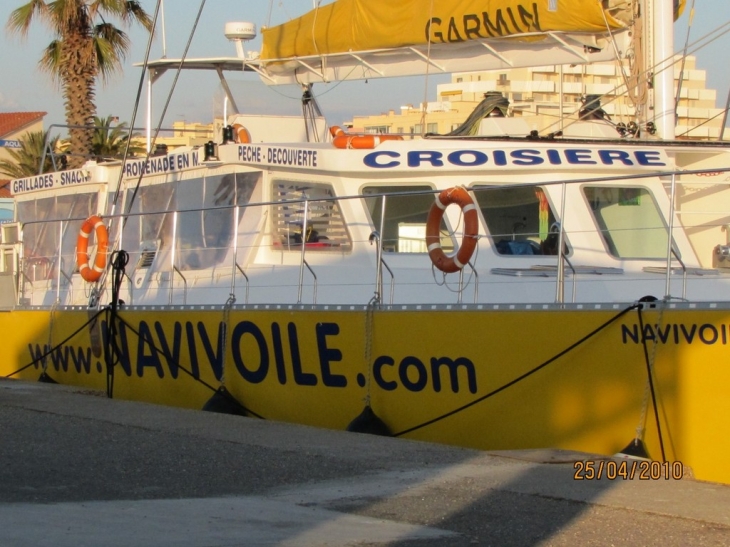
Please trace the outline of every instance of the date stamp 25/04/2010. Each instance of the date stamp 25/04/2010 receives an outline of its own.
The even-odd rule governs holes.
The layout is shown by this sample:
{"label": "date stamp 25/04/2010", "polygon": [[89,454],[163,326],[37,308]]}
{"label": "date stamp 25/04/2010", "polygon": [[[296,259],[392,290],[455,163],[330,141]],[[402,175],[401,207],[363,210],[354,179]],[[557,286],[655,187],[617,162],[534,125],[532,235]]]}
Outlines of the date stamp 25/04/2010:
{"label": "date stamp 25/04/2010", "polygon": [[582,460],[574,462],[574,480],[598,480],[602,479],[613,480],[681,480],[684,475],[684,465],[681,461],[664,462],[644,460],[627,459],[625,460]]}

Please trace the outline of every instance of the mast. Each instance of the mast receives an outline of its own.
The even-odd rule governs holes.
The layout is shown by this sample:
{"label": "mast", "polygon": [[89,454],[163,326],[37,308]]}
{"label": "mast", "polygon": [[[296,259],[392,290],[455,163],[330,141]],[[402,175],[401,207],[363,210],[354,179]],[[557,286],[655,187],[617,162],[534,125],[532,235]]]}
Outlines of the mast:
{"label": "mast", "polygon": [[674,20],[674,0],[645,0],[645,8],[644,12],[646,19],[648,42],[646,67],[654,73],[653,81],[654,105],[653,121],[656,125],[658,134],[663,140],[673,140],[675,136],[675,120],[676,116],[674,96],[673,42],[674,36],[673,30]]}

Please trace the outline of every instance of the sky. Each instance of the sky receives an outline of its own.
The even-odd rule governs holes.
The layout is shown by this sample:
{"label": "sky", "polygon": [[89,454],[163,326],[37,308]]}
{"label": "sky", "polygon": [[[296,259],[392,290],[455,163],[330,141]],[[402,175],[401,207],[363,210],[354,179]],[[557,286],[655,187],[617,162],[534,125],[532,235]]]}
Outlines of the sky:
{"label": "sky", "polygon": [[[0,112],[46,111],[45,127],[64,123],[64,108],[61,93],[49,76],[39,70],[38,61],[52,37],[40,21],[35,22],[26,39],[8,32],[5,25],[12,11],[28,0],[0,0],[0,22],[3,26],[0,58]],[[406,104],[418,104],[425,100],[436,100],[436,85],[450,80],[447,75],[430,76],[427,82],[421,77],[345,82],[315,85],[315,94],[330,124],[340,124],[356,115],[379,114]],[[235,47],[223,34],[224,23],[232,21],[250,21],[260,26],[280,24],[313,8],[313,0],[207,0],[187,57],[235,56]],[[114,76],[107,85],[99,83],[96,90],[97,114],[102,117],[115,116],[126,123],[131,120],[142,69],[132,65],[143,61],[148,39],[140,29],[130,28],[132,47],[121,73]],[[163,126],[170,128],[172,121],[210,123],[215,113],[221,113],[218,75],[195,73],[181,75],[176,87]],[[165,47],[168,58],[179,58],[183,53],[202,0],[164,0]],[[716,107],[724,108],[730,89],[730,75],[727,52],[730,47],[730,34],[726,34],[698,52],[689,51],[698,57],[697,68],[707,72],[707,87],[717,91]],[[730,20],[730,0],[695,0],[695,14],[691,28],[690,43],[695,41]],[[290,86],[273,87],[263,92],[256,76],[226,73],[235,90],[272,96],[287,105],[292,113],[299,110],[299,91]],[[692,0],[687,0],[687,10],[674,26],[676,51],[681,51],[685,43]],[[156,86],[155,105],[163,105],[173,81],[172,73],[167,73]],[[158,32],[152,47],[151,59],[162,58],[163,46],[162,33]],[[140,0],[143,8],[152,15],[157,0]],[[260,37],[246,45],[247,50],[260,50]],[[143,101],[136,126],[141,128],[145,106]]]}

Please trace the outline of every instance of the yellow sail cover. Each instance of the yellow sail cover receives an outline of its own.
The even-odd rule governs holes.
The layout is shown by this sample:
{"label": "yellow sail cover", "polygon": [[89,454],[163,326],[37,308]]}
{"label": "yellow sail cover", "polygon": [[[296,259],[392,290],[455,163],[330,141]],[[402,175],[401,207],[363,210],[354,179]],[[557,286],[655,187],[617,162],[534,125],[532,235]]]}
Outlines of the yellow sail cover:
{"label": "yellow sail cover", "polygon": [[[282,59],[423,45],[462,42],[470,40],[506,37],[535,33],[556,32],[599,34],[627,27],[631,16],[631,3],[627,0],[537,0],[394,0],[338,0],[281,25],[263,29],[262,60]],[[675,0],[675,8],[680,10],[685,0]]]}

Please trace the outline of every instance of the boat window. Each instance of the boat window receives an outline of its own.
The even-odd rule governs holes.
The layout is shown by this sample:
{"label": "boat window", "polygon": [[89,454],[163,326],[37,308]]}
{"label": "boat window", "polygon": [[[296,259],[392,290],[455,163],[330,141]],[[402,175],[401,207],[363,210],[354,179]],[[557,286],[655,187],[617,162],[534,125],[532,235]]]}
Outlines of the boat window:
{"label": "boat window", "polygon": [[[131,215],[127,219],[124,229],[122,245],[130,254],[132,260],[139,260],[136,267],[150,267],[159,248],[165,247],[170,248],[172,236],[172,214],[167,214],[174,206],[174,191],[169,184],[158,184],[139,187],[130,210]],[[134,190],[130,189],[125,203],[129,203]],[[135,253],[135,245],[139,245],[140,256]]]}
{"label": "boat window", "polygon": [[[429,212],[434,202],[433,188],[427,186],[369,186],[363,189],[364,200],[372,221],[374,230],[380,230],[383,199],[385,194],[385,216],[382,223],[383,227],[382,239],[384,252],[407,253],[426,253],[426,225]],[[453,250],[454,244],[444,218],[441,227],[441,243],[444,251],[449,252]]]}
{"label": "boat window", "polygon": [[651,194],[647,189],[638,187],[586,187],[582,189],[609,253],[618,258],[666,258],[668,230],[662,216]]}
{"label": "boat window", "polygon": [[17,202],[17,213],[19,222],[44,221],[39,223],[26,224],[23,229],[23,260],[25,276],[32,281],[51,278],[56,274],[59,266],[64,274],[70,277],[76,269],[75,250],[77,237],[84,220],[97,212],[97,193],[82,193],[48,197],[40,199]]}
{"label": "boat window", "polygon": [[[273,185],[273,201],[277,202],[273,209],[273,239],[275,248],[300,249],[303,241],[307,249],[318,250],[350,250],[352,245],[339,204],[336,200],[333,188],[326,184],[278,180]],[[303,234],[305,215],[306,208],[306,235]]]}
{"label": "boat window", "polygon": [[[494,187],[474,187],[473,192],[486,223],[493,246],[500,255],[556,255],[558,250],[559,225],[543,188],[532,186],[504,188]],[[567,239],[564,253],[568,253]]]}
{"label": "boat window", "polygon": [[[234,236],[235,205],[244,206],[248,204],[260,180],[260,172],[215,175],[199,178],[181,180],[173,184],[158,184],[139,188],[131,212],[143,214],[130,216],[125,227],[124,241],[126,246],[134,246],[130,239],[138,241],[138,254],[133,257],[139,269],[151,267],[158,250],[165,248],[172,249],[174,211],[178,211],[175,239],[175,266],[182,270],[194,270],[210,268],[222,262],[231,247]],[[255,214],[244,208],[239,211],[239,222],[248,214]]]}
{"label": "boat window", "polygon": [[[205,269],[221,263],[232,246],[235,230],[235,206],[244,206],[248,204],[261,177],[260,172],[248,172],[209,176],[202,181],[198,179],[180,181],[176,191],[176,207],[180,212],[178,216],[177,242],[178,248],[177,267],[183,270]],[[244,207],[239,210],[239,224],[245,215],[256,213]]]}

